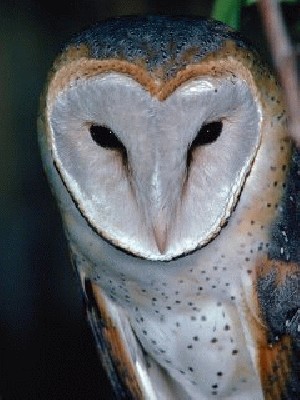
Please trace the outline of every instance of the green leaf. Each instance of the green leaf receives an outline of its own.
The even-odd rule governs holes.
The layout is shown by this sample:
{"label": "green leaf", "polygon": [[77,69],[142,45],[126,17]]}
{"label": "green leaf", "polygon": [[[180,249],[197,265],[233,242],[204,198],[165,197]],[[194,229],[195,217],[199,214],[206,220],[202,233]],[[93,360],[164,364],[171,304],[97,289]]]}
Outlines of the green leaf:
{"label": "green leaf", "polygon": [[[244,0],[244,5],[249,6],[247,5],[251,5],[257,3],[257,0]],[[296,3],[300,1],[298,0],[283,0],[281,1],[277,0],[278,2],[285,3]]]}
{"label": "green leaf", "polygon": [[240,25],[240,19],[241,7],[243,3],[243,0],[216,0],[213,7],[212,14],[212,18],[223,22],[235,29],[239,29]]}
{"label": "green leaf", "polygon": [[[240,25],[241,14],[241,10],[242,6],[249,6],[257,3],[257,0],[215,0],[212,12],[212,18],[223,22],[235,29],[239,29]],[[276,0],[282,3],[293,3],[295,4],[299,2],[299,0],[284,0],[282,1]]]}

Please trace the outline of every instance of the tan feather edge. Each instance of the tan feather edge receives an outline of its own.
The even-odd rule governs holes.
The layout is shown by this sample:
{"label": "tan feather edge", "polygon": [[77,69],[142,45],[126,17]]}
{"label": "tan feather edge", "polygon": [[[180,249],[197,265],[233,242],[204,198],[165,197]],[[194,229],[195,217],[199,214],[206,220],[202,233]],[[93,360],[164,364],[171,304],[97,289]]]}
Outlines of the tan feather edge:
{"label": "tan feather edge", "polygon": [[[55,64],[52,72],[50,73],[48,91],[47,96],[48,104],[52,103],[58,93],[68,86],[74,84],[79,79],[86,79],[107,72],[118,72],[130,76],[139,83],[152,95],[163,101],[175,91],[183,83],[196,77],[208,75],[211,76],[224,76],[233,74],[247,81],[255,97],[259,95],[255,81],[259,79],[258,74],[254,77],[250,71],[255,64],[253,54],[242,49],[237,48],[233,42],[227,41],[220,51],[211,54],[199,62],[188,65],[183,68],[178,70],[175,76],[168,79],[164,76],[163,67],[155,71],[148,71],[145,66],[141,65],[140,59],[133,62],[121,59],[109,59],[101,60],[88,57],[88,49],[83,46],[82,50],[69,48],[67,52],[60,56]],[[260,74],[265,75],[269,71],[261,69]]]}
{"label": "tan feather edge", "polygon": [[[88,299],[90,304],[95,304],[97,309],[90,312],[97,314],[89,317],[96,318],[99,323],[97,324],[97,328],[101,330],[101,338],[104,342],[100,343],[102,347],[105,346],[106,350],[117,373],[118,378],[124,386],[125,390],[125,398],[129,398],[127,393],[130,393],[130,398],[137,400],[142,400],[144,397],[132,358],[125,346],[123,337],[112,317],[109,312],[106,300],[102,294],[100,287],[88,280],[85,281],[90,285],[91,292],[86,294],[93,297],[92,299]],[[103,366],[107,368],[108,375],[110,373],[106,364],[107,360],[103,360],[103,354],[99,354],[103,361]],[[99,348],[100,352],[104,349]],[[90,321],[91,323],[95,323],[95,321]]]}

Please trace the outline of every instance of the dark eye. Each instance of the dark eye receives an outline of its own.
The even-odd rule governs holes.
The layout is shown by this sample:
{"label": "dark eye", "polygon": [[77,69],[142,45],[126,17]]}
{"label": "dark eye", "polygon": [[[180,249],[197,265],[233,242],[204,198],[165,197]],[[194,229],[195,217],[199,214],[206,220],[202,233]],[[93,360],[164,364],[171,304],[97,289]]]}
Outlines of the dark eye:
{"label": "dark eye", "polygon": [[211,144],[212,143],[217,140],[221,133],[223,125],[222,121],[215,121],[206,124],[201,127],[192,143],[191,144],[188,150],[187,155],[187,168],[189,168],[192,158],[193,150],[197,147]]}
{"label": "dark eye", "polygon": [[197,134],[197,135],[191,145],[191,147],[193,147],[205,145],[210,144],[215,141],[217,140],[217,139],[220,135],[222,130],[223,124],[221,121],[216,121],[203,125]]}
{"label": "dark eye", "polygon": [[117,137],[113,132],[113,131],[106,127],[105,126],[97,125],[92,124],[90,127],[90,133],[93,140],[96,144],[102,147],[110,149],[116,149],[120,150],[125,151],[125,148],[123,144]]}

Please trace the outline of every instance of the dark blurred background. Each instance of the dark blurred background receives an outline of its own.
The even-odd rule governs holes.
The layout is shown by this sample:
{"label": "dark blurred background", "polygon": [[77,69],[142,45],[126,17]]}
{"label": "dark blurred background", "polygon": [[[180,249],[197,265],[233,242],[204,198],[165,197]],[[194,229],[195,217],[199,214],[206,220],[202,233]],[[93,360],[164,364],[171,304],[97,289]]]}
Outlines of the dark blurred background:
{"label": "dark blurred background", "polygon": [[[67,248],[57,208],[49,190],[42,168],[36,137],[36,119],[40,94],[45,81],[47,72],[61,47],[74,33],[97,21],[108,17],[120,15],[154,13],[177,15],[184,14],[210,16],[212,1],[190,0],[183,1],[135,0],[113,0],[54,2],[43,3],[39,1],[25,0],[19,2],[1,0],[0,7],[0,176],[0,265],[0,399],[111,399],[111,394],[108,383],[100,367],[89,330],[85,320],[79,285],[69,261]],[[268,56],[258,13],[254,5],[243,10],[241,31],[250,39]],[[284,9],[285,17],[295,41],[299,41],[299,6],[287,5]]]}

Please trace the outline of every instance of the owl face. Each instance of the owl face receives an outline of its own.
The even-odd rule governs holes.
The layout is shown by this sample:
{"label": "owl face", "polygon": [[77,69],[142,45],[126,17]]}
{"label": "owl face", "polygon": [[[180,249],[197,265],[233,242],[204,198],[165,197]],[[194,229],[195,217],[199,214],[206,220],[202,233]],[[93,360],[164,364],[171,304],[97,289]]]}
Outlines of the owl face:
{"label": "owl face", "polygon": [[69,85],[59,93],[49,112],[49,124],[52,135],[51,145],[55,162],[65,184],[84,216],[95,230],[116,245],[142,257],[158,259],[169,259],[183,254],[205,244],[213,238],[230,215],[249,171],[260,141],[260,111],[247,84],[240,79],[199,77],[184,83],[163,101],[153,96],[133,78],[124,74],[107,72]]}
{"label": "owl face", "polygon": [[[108,22],[95,29],[98,45],[86,32],[77,38],[66,48],[51,78],[46,95],[45,130],[55,166],[65,186],[83,217],[98,234],[116,246],[134,255],[151,260],[170,260],[190,252],[207,244],[219,233],[234,211],[237,201],[247,183],[262,137],[263,105],[258,93],[256,78],[245,64],[244,44],[221,24],[205,20],[175,20],[160,18],[154,20],[150,18]],[[207,37],[214,37],[214,42],[208,41]],[[172,40],[176,45],[167,44]],[[110,36],[112,28],[115,36]]]}

